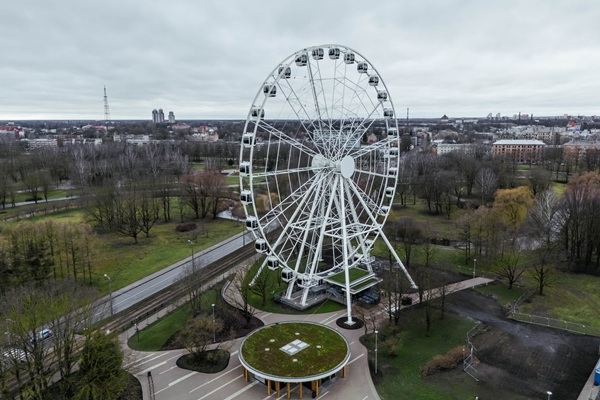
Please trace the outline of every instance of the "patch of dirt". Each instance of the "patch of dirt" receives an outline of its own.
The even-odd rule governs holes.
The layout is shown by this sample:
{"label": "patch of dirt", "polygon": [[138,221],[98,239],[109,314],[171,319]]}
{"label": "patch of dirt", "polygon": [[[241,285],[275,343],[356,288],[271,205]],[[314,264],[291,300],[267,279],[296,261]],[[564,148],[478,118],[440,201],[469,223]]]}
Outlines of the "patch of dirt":
{"label": "patch of dirt", "polygon": [[448,310],[455,313],[483,323],[483,330],[472,338],[477,360],[474,374],[481,384],[527,397],[540,398],[549,390],[553,392],[553,397],[559,399],[576,399],[592,371],[598,360],[598,350],[599,338],[576,334],[541,326],[527,324],[507,319],[504,311],[493,298],[482,295],[472,290],[466,290],[448,296]]}

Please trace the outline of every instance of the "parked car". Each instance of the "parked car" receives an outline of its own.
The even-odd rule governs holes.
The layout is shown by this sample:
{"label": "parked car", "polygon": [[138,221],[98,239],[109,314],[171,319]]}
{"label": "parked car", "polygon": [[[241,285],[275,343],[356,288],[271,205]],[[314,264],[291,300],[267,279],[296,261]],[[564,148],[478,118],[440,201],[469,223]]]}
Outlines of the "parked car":
{"label": "parked car", "polygon": [[40,330],[36,336],[31,338],[31,342],[34,343],[39,340],[39,341],[43,341],[53,336],[53,331],[47,328],[43,328],[45,329]]}

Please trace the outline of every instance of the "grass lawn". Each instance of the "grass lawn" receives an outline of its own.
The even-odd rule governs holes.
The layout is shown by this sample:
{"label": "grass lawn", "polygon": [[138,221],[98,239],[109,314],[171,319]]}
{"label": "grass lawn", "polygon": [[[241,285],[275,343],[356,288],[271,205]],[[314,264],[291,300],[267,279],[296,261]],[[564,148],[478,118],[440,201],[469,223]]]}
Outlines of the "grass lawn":
{"label": "grass lawn", "polygon": [[[242,224],[234,221],[218,219],[214,220],[209,219],[196,222],[198,226],[196,230],[182,233],[174,231],[179,222],[161,223],[156,223],[150,232],[150,237],[140,236],[136,244],[132,238],[119,236],[115,234],[96,234],[93,238],[92,248],[95,253],[92,269],[92,283],[101,293],[105,294],[109,293],[108,280],[103,276],[106,274],[111,277],[113,290],[123,287],[187,257],[191,256],[192,248],[188,240],[194,242],[193,249],[196,253],[220,242],[243,230]],[[35,222],[50,218],[57,222],[72,222],[79,223],[85,221],[85,213],[80,210],[70,210],[44,215],[39,215],[27,220]],[[17,224],[16,220],[6,224]]]}
{"label": "grass lawn", "polygon": [[[520,307],[519,312],[543,316],[585,325],[594,334],[600,336],[600,320],[597,315],[600,307],[600,277],[581,274],[566,273],[554,270],[554,282],[544,290],[544,296],[534,294],[530,302],[526,302]],[[534,287],[534,282],[528,282],[528,287]]]}
{"label": "grass lawn", "polygon": [[[301,315],[306,314],[325,313],[339,311],[345,307],[341,304],[328,300],[321,304],[304,311],[297,310],[284,306],[280,303],[274,301],[274,293],[283,292],[287,289],[287,283],[280,279],[280,270],[271,270],[265,267],[262,273],[267,274],[268,282],[268,295],[265,303],[263,304],[261,295],[255,292],[251,292],[249,298],[249,303],[255,308],[266,312],[292,314]],[[258,270],[264,258],[261,258],[251,266],[246,276],[246,281],[250,281],[254,276]]]}
{"label": "grass lawn", "polygon": [[[419,400],[462,399],[473,398],[472,393],[469,388],[463,388],[458,385],[450,387],[436,384],[436,379],[435,375],[425,378],[421,377],[420,370],[423,365],[436,355],[443,355],[451,349],[464,344],[467,332],[476,325],[472,321],[452,314],[447,313],[444,320],[440,320],[436,317],[433,321],[431,334],[427,336],[425,331],[424,314],[422,309],[414,309],[402,315],[401,320],[402,332],[396,333],[387,326],[379,328],[378,343],[378,369],[381,375],[374,380],[377,391],[382,399],[406,399]],[[370,363],[373,363],[374,337],[371,333],[368,337],[361,338],[361,342],[369,348]],[[398,334],[401,341],[396,356],[390,352],[394,336]]]}
{"label": "grass lawn", "polygon": [[[243,343],[240,350],[243,358],[251,367],[270,375],[286,377],[301,377],[321,374],[341,365],[348,353],[348,343],[341,334],[329,327],[311,323],[287,322],[264,326],[247,337]],[[298,339],[308,345],[293,355],[287,353],[279,349]]]}
{"label": "grass lawn", "polygon": [[[350,282],[353,282],[370,274],[368,271],[358,268],[348,268],[348,274]],[[326,278],[330,280],[341,284],[345,283],[345,272],[343,271]]]}
{"label": "grass lawn", "polygon": [[[191,317],[189,303],[178,308],[147,327],[140,328],[139,332],[130,338],[127,345],[134,350],[147,351],[157,351],[161,349],[170,337],[185,326]],[[211,309],[211,304],[215,304],[217,293],[213,290],[209,290],[202,295],[202,307],[208,314]],[[161,311],[162,314],[167,311]]]}

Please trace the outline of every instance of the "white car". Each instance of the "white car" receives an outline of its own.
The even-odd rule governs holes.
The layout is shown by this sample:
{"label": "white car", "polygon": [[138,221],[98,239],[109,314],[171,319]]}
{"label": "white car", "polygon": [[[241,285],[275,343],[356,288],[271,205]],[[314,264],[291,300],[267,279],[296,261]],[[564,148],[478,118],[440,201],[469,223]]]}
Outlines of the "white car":
{"label": "white car", "polygon": [[31,338],[31,342],[34,343],[39,340],[39,341],[43,341],[51,337],[53,334],[52,330],[45,328],[41,330],[40,330],[36,336]]}

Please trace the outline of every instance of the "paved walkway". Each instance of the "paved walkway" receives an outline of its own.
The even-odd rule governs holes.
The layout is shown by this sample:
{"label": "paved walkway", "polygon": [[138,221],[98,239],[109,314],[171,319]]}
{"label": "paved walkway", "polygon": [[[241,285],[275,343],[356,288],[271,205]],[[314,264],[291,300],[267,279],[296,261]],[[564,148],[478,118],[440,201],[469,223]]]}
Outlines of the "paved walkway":
{"label": "paved walkway", "polygon": [[577,400],[596,400],[600,394],[600,387],[594,385],[594,380],[595,370],[592,370],[591,374],[584,386]]}
{"label": "paved walkway", "polygon": [[[207,374],[181,369],[176,365],[177,359],[187,351],[183,350],[144,352],[130,350],[127,345],[127,340],[135,335],[137,328],[133,327],[119,336],[122,346],[127,349],[127,358],[126,367],[134,373],[141,383],[145,400],[175,399],[214,400],[277,399],[286,398],[285,390],[279,398],[273,393],[267,397],[266,387],[257,381],[247,383],[243,380],[241,367],[237,354],[241,339],[219,344],[221,348],[230,350],[231,357],[228,367],[222,372],[214,374]],[[311,321],[327,325],[343,334],[350,344],[351,355],[346,378],[335,378],[321,386],[318,398],[354,400],[378,400],[379,398],[371,379],[368,363],[369,357],[368,351],[358,340],[364,333],[364,329],[352,330],[341,329],[336,324],[337,319],[346,315],[346,310],[325,314],[289,315],[257,312],[256,316],[266,324],[289,320]],[[490,283],[490,279],[478,277],[446,286],[446,294]],[[229,302],[235,305],[235,297],[239,295],[235,290],[233,285],[229,285],[223,297]],[[139,324],[141,330],[166,314],[164,310]],[[291,398],[298,398],[297,386],[291,393]],[[440,290],[435,288],[430,296],[435,297]],[[305,390],[303,398],[310,398],[310,392]],[[414,297],[413,305],[418,302],[418,297]],[[150,396],[153,384],[154,397]],[[382,318],[385,312],[381,308]]]}

